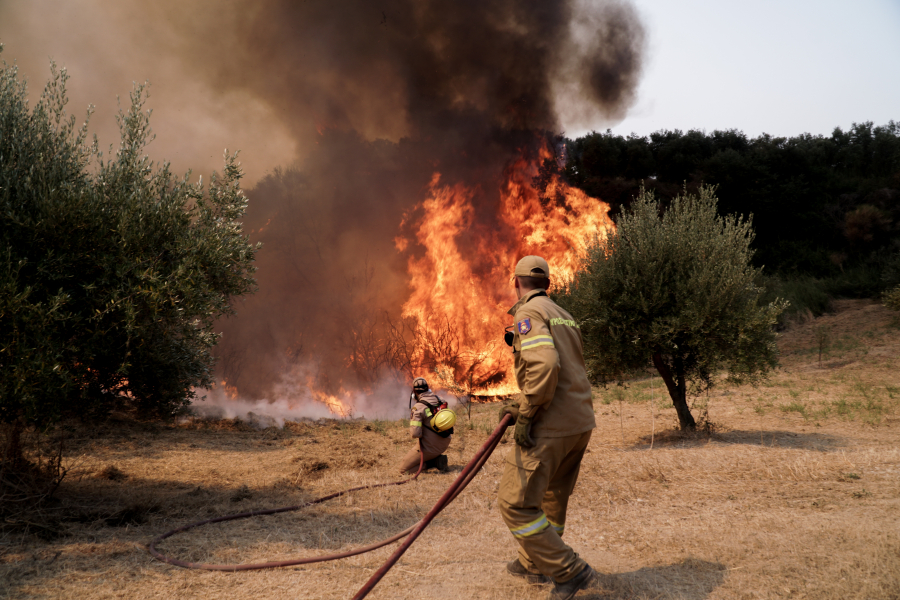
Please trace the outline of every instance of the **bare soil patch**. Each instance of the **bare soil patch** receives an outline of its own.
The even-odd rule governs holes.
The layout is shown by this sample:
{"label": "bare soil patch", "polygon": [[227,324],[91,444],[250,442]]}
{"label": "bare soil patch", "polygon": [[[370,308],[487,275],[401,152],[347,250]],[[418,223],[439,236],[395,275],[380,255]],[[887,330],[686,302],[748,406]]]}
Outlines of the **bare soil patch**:
{"label": "bare soil patch", "polygon": [[[595,404],[598,422],[570,508],[565,537],[602,575],[595,588],[578,594],[584,599],[748,599],[753,598],[900,599],[900,326],[895,314],[869,301],[843,301],[836,304],[837,312],[795,326],[780,336],[783,368],[761,388],[723,386],[694,401],[693,411],[711,424],[706,432],[685,436],[675,430],[676,418],[658,377],[634,382],[625,389],[597,389]],[[0,596],[15,598],[350,598],[390,553],[393,547],[338,562],[284,569],[230,574],[180,569],[152,560],[144,546],[154,536],[190,521],[247,510],[289,505],[352,486],[397,479],[393,467],[411,445],[404,422],[332,421],[289,423],[282,429],[258,429],[238,421],[192,422],[174,426],[150,425],[115,419],[92,432],[68,431],[68,463],[71,471],[39,524],[11,517],[0,533]],[[205,527],[167,540],[160,549],[182,558],[211,562],[254,562],[336,551],[373,542],[415,523],[441,494],[496,424],[497,407],[481,404],[461,420],[449,454],[454,473],[427,472],[413,484],[358,493],[301,512]],[[472,484],[429,528],[369,598],[544,598],[548,588],[524,584],[504,574],[504,563],[515,555],[515,543],[496,512],[495,497],[507,444],[501,446]]]}

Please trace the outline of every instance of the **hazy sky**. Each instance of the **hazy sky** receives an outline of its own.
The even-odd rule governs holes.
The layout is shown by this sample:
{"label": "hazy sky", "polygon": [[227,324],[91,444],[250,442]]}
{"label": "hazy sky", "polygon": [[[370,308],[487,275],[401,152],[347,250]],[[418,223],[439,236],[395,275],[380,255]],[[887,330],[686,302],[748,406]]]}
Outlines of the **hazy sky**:
{"label": "hazy sky", "polygon": [[[764,132],[779,136],[791,136],[805,132],[828,135],[837,126],[848,128],[853,122],[872,121],[877,125],[900,120],[900,0],[757,0],[753,2],[725,0],[634,0],[648,30],[649,52],[636,104],[622,123],[612,126],[613,132],[625,135],[634,132],[643,135],[662,129],[740,129],[752,137]],[[566,131],[570,137],[584,132]]]}
{"label": "hazy sky", "polygon": [[[636,102],[622,122],[597,121],[563,123],[565,134],[573,138],[592,129],[644,135],[662,129],[740,129],[751,137],[766,132],[780,137],[808,133],[829,135],[836,125],[846,129],[854,122],[900,120],[900,0],[764,0],[736,2],[732,0],[633,0],[645,24],[647,49]],[[158,136],[150,150],[153,157],[172,160],[177,172],[193,166],[197,175],[222,166],[222,148],[240,148],[250,184],[275,166],[303,156],[313,141],[292,136],[278,110],[243,89],[216,90],[196,75],[208,67],[204,62],[183,61],[179,54],[185,29],[175,25],[206,19],[209,7],[200,2],[186,3],[175,12],[169,3],[113,2],[106,0],[0,0],[0,41],[6,45],[3,60],[17,61],[37,92],[46,80],[48,56],[67,67],[72,77],[70,110],[80,116],[90,102],[98,107],[91,123],[105,145],[118,139],[114,117],[116,95],[127,95],[133,81],[151,80],[152,127]],[[229,15],[241,0],[207,0]],[[598,0],[574,0],[589,6]]]}

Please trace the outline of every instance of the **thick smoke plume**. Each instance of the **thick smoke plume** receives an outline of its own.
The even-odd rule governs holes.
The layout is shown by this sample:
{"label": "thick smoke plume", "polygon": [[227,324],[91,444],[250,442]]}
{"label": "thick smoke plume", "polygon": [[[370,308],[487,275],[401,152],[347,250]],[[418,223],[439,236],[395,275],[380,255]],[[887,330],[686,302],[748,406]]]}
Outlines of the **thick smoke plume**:
{"label": "thick smoke plume", "polygon": [[[244,155],[282,153],[248,192],[250,203],[244,229],[264,245],[258,256],[259,293],[237,304],[237,315],[221,323],[224,334],[219,347],[219,376],[249,401],[286,399],[285,377],[297,377],[295,400],[307,398],[304,383],[322,391],[374,389],[402,369],[403,344],[415,333],[399,314],[408,295],[406,261],[424,249],[412,243],[401,256],[394,243],[397,235],[415,236],[416,209],[436,171],[444,184],[465,183],[473,192],[474,213],[461,238],[491,236],[499,245],[511,241],[496,217],[497,191],[512,160],[522,155],[535,159],[540,147],[566,124],[602,126],[621,119],[634,100],[644,50],[644,29],[633,7],[625,2],[474,0],[468,1],[404,0],[327,2],[282,0],[195,2],[83,2],[49,12],[50,0],[0,5],[0,40],[8,43],[4,58],[55,54],[39,44],[71,40],[54,58],[62,64],[90,65],[93,96],[126,92],[103,77],[103,65],[131,80],[153,79],[157,112],[154,123],[164,149],[199,142],[167,134],[157,115],[177,113],[179,123],[205,122],[207,133],[237,132]],[[487,275],[495,267],[472,256],[474,273]],[[458,281],[461,291],[473,282]]]}

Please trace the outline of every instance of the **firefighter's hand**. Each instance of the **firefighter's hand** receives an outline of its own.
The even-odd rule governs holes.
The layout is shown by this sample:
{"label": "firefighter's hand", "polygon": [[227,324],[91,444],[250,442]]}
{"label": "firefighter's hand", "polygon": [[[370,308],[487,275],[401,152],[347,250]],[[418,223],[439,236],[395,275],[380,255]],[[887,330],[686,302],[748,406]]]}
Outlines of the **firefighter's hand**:
{"label": "firefighter's hand", "polygon": [[499,420],[503,420],[504,416],[508,414],[512,415],[514,423],[518,419],[519,415],[519,403],[511,403],[511,404],[501,407],[499,414]]}
{"label": "firefighter's hand", "polygon": [[524,448],[530,448],[535,446],[535,442],[530,433],[533,417],[527,417],[520,414],[516,421],[514,436],[515,443]]}

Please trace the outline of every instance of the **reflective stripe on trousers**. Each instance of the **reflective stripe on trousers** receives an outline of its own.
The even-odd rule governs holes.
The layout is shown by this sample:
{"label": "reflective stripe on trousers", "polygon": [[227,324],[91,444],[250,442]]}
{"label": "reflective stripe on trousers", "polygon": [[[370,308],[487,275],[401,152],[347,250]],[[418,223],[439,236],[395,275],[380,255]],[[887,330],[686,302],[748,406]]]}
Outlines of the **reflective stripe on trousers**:
{"label": "reflective stripe on trousers", "polygon": [[521,527],[510,529],[511,533],[518,538],[525,538],[540,532],[547,528],[550,524],[545,515],[542,514],[539,518]]}

